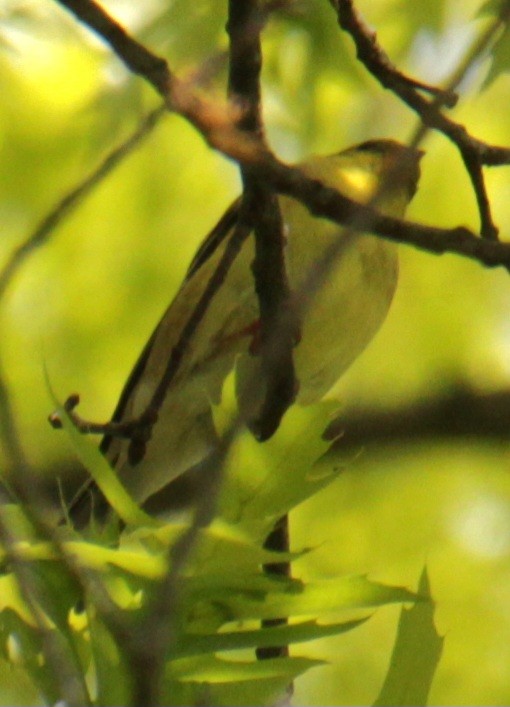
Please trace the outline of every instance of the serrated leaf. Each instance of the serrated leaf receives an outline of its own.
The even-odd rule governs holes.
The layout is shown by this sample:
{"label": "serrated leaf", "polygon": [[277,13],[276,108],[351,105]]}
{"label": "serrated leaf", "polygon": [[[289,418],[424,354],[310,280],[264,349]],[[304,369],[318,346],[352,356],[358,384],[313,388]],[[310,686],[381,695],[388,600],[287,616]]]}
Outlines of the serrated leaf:
{"label": "serrated leaf", "polygon": [[[306,407],[294,406],[289,409],[283,418],[279,428],[272,438],[260,444],[246,428],[240,432],[231,444],[225,464],[225,481],[219,505],[219,514],[228,523],[237,525],[251,537],[262,542],[274,525],[275,520],[333,481],[340,471],[339,467],[323,468],[321,474],[314,473],[313,465],[329,448],[331,441],[324,441],[322,435],[338,405],[334,400]],[[218,429],[226,428],[226,421],[236,415],[232,400],[232,375],[225,382],[221,405],[213,412]]]}
{"label": "serrated leaf", "polygon": [[[404,588],[375,583],[362,576],[354,576],[315,582],[306,584],[281,581],[274,583],[274,590],[264,595],[235,595],[225,598],[225,602],[236,619],[247,619],[251,618],[266,619],[312,615],[320,616],[330,612],[334,612],[379,606],[391,603],[406,602],[416,602],[419,596]],[[278,591],[279,583],[283,590]]]}
{"label": "serrated leaf", "polygon": [[[239,528],[230,526],[221,520],[215,520],[211,526],[200,531],[197,551],[188,565],[190,572],[214,573],[220,566],[223,573],[227,571],[236,573],[252,570],[255,566],[276,560],[280,555],[263,548]],[[175,542],[180,535],[188,526],[184,523],[173,522],[158,528],[150,528],[136,529],[131,533],[122,535],[122,547],[127,548],[139,545],[156,547],[155,542],[166,549]]]}
{"label": "serrated leaf", "polygon": [[309,621],[293,624],[288,624],[275,627],[252,630],[225,632],[200,635],[190,634],[183,636],[176,653],[176,657],[182,657],[221,651],[225,651],[255,648],[259,646],[274,647],[299,643],[335,635],[352,630],[366,621],[370,617],[366,617],[361,619],[331,624],[320,624],[315,621]]}
{"label": "serrated leaf", "polygon": [[[429,597],[429,601],[417,603],[412,609],[402,609],[397,635],[388,671],[382,689],[373,707],[422,707],[426,705],[432,681],[441,656],[444,639],[438,635],[434,623],[434,603]],[[429,596],[429,582],[426,568],[424,568],[419,585],[420,596]]]}

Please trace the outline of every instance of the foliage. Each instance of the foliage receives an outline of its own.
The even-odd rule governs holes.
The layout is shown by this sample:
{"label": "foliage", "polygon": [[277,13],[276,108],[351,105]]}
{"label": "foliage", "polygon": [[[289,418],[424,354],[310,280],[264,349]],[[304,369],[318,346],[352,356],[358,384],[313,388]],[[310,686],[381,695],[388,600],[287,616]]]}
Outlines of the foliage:
{"label": "foliage", "polygon": [[[257,446],[248,430],[242,431],[232,445],[225,466],[226,479],[215,523],[200,532],[195,552],[180,582],[177,635],[168,650],[161,696],[161,704],[274,704],[291,680],[322,661],[292,655],[261,661],[233,651],[301,643],[354,630],[369,617],[367,610],[393,602],[415,601],[418,597],[404,588],[386,586],[359,576],[304,583],[300,580],[265,574],[261,567],[293,557],[263,549],[261,545],[277,518],[336,477],[339,468],[314,474],[314,465],[328,446],[319,440],[332,406],[323,402],[305,412],[291,410],[267,447]],[[10,550],[20,562],[29,563],[43,591],[39,608],[44,614],[36,620],[20,597],[15,575],[8,571],[3,577],[3,605],[1,609],[1,640],[5,646],[15,644],[16,657],[48,704],[56,702],[61,694],[61,682],[51,662],[41,661],[45,646],[37,625],[43,619],[49,630],[63,637],[77,672],[88,682],[93,704],[127,704],[130,700],[131,675],[128,646],[119,639],[101,608],[101,593],[105,590],[116,607],[123,609],[126,628],[142,621],[154,593],[162,590],[160,582],[170,570],[164,558],[186,530],[187,523],[157,523],[142,513],[131,513],[122,493],[117,497],[114,490],[110,499],[128,525],[112,548],[109,532],[90,540],[68,527],[66,538],[58,548],[33,536],[22,540],[18,507],[12,509],[10,524],[18,541]],[[102,489],[109,492],[111,471],[98,451],[67,422],[66,429],[77,452],[89,465]],[[85,595],[66,567],[66,556],[92,583]],[[216,412],[217,419],[225,419],[232,412],[226,392]],[[292,619],[290,624],[260,628],[261,620]],[[352,615],[339,621],[320,621],[324,614]],[[10,553],[2,557],[6,571]],[[292,485],[286,475],[292,471]]]}
{"label": "foliage", "polygon": [[[179,590],[181,624],[164,668],[164,704],[271,704],[297,675],[295,704],[369,704],[408,704],[442,704],[508,704],[509,558],[508,441],[493,437],[445,438],[362,446],[329,453],[321,434],[338,402],[311,409],[291,409],[276,437],[261,447],[245,432],[237,436],[228,456],[219,518],[200,534]],[[90,443],[69,429],[71,441],[49,430],[45,418],[52,405],[41,370],[44,360],[59,400],[76,388],[82,394],[84,416],[106,420],[138,350],[178,286],[195,246],[238,190],[236,167],[211,150],[183,119],[170,115],[64,220],[43,249],[33,251],[2,299],[2,371],[27,459],[42,477],[63,476],[77,454],[102,486],[109,470]],[[96,704],[126,704],[130,697],[129,651],[90,585],[83,591],[81,573],[100,585],[131,627],[142,616],[167,569],[169,552],[187,524],[151,523],[135,513],[121,537],[113,526],[104,535],[64,533],[58,548],[11,505],[0,514],[17,540],[11,549],[2,536],[0,674],[5,704],[56,703],[66,674],[83,676]],[[4,262],[56,201],[87,175],[113,146],[122,143],[156,100],[139,78],[130,76],[110,52],[53,3],[7,1],[0,11],[0,76],[4,98],[0,112],[0,172]],[[400,289],[385,329],[335,391],[346,405],[395,409],[404,403],[467,385],[485,391],[508,386],[508,273],[488,270],[451,256],[440,258],[402,248]],[[267,132],[272,148],[285,160],[297,160],[309,152],[328,152],[370,137],[408,138],[416,118],[366,73],[328,3],[308,0],[278,8],[264,30],[263,92]],[[457,0],[360,2],[357,6],[398,68],[432,82],[442,82],[505,3]],[[136,37],[167,59],[185,77],[212,58],[210,76],[205,70],[204,89],[219,96],[225,83],[225,3],[155,2],[110,4]],[[450,114],[483,140],[508,145],[508,23],[461,83],[459,105]],[[478,226],[476,206],[463,166],[449,143],[435,132],[427,137],[422,183],[410,217],[441,226]],[[260,570],[263,562],[282,560],[260,546],[274,519],[292,507],[293,579],[269,577]],[[504,169],[485,174],[496,220],[508,236],[508,173]],[[439,632],[448,636],[442,656],[425,583],[411,593],[426,557],[438,607]],[[255,662],[252,648],[292,643],[291,657]],[[403,609],[391,662],[385,678],[396,622],[394,603],[415,601],[412,610]],[[29,602],[12,553],[29,573],[38,602]],[[2,465],[9,483],[16,472],[2,428]],[[291,616],[291,625],[261,629],[259,621]],[[228,388],[216,420],[228,416]],[[62,551],[72,559],[71,570],[61,562]],[[51,660],[63,656],[59,674]]]}

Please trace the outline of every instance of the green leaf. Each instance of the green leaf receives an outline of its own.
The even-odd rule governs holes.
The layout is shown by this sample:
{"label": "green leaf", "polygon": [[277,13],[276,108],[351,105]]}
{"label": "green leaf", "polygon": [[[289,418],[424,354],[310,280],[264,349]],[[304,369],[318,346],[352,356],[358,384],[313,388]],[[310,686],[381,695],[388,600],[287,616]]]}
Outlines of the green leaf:
{"label": "green leaf", "polygon": [[269,659],[262,661],[233,661],[211,654],[211,655],[180,659],[169,662],[167,668],[167,673],[172,679],[187,682],[206,682],[225,683],[248,680],[272,678],[282,676],[290,680],[311,667],[323,665],[324,661],[300,657]]}
{"label": "green leaf", "polygon": [[[422,707],[426,705],[432,681],[441,656],[444,639],[438,635],[434,623],[434,604],[430,598],[427,602],[418,603],[410,610],[404,608],[401,613],[396,640],[389,668],[382,689],[373,707]],[[429,581],[425,567],[420,580],[419,589],[420,595],[429,596]]]}
{"label": "green leaf", "polygon": [[510,24],[506,23],[491,51],[492,59],[492,63],[483,83],[483,88],[487,88],[502,74],[510,72]]}
{"label": "green leaf", "polygon": [[89,625],[91,646],[94,662],[97,691],[96,704],[105,706],[126,705],[130,703],[131,696],[130,692],[131,682],[122,657],[121,650],[101,621],[93,616],[89,616]]}
{"label": "green leaf", "polygon": [[165,3],[166,9],[155,16],[153,21],[148,24],[140,34],[141,40],[149,43],[153,46],[163,45],[166,54],[170,50],[172,65],[185,66],[211,57],[211,53],[219,50],[218,46],[225,38],[225,24],[227,19],[225,11],[225,4],[220,0],[197,0],[191,4],[185,0],[175,0],[170,3]]}
{"label": "green leaf", "polygon": [[30,567],[38,587],[37,597],[41,608],[44,612],[60,631],[70,636],[68,619],[70,610],[82,596],[82,591],[76,580],[68,570],[66,564],[61,560],[42,562],[32,562]]}
{"label": "green leaf", "polygon": [[22,621],[17,613],[8,608],[1,612],[0,619],[0,634],[2,638],[2,642],[6,647],[7,659],[11,662],[21,666],[28,674],[36,687],[45,698],[48,704],[53,704],[59,699],[60,695],[57,677],[50,669],[44,658],[43,648],[41,636],[38,629]]}
{"label": "green leaf", "polygon": [[188,686],[188,697],[180,703],[189,704],[235,705],[275,704],[277,696],[282,693],[290,682],[309,669],[323,664],[323,661],[299,657],[291,657],[272,659],[261,661],[232,661],[213,655],[174,660],[167,664],[165,692],[168,696],[163,704],[169,704],[176,691],[176,683],[180,683],[180,692],[184,684]]}
{"label": "green leaf", "polygon": [[319,624],[315,621],[309,621],[253,630],[225,632],[203,635],[196,635],[190,634],[183,636],[177,651],[177,657],[182,657],[213,652],[255,648],[259,646],[274,647],[309,641],[340,634],[352,630],[366,621],[368,617],[361,619],[331,624]]}
{"label": "green leaf", "polygon": [[[196,552],[190,560],[188,567],[191,574],[215,574],[220,569],[224,577],[226,572],[236,575],[252,571],[261,564],[277,561],[281,557],[279,553],[275,553],[264,549],[257,542],[252,539],[239,527],[230,526],[220,519],[214,521],[211,526],[200,531]],[[140,528],[124,534],[121,539],[121,546],[125,549],[155,553],[172,545],[181,534],[188,526],[181,522],[172,522],[158,528]]]}
{"label": "green leaf", "polygon": [[[337,401],[327,401],[308,407],[293,406],[286,413],[276,434],[263,444],[259,443],[248,430],[243,429],[232,442],[225,464],[225,481],[220,500],[220,516],[228,523],[237,525],[251,537],[262,542],[274,525],[275,520],[333,481],[341,471],[341,467],[332,465],[315,468],[314,464],[322,457],[331,445],[331,441],[324,441],[322,435],[338,405]],[[232,398],[232,375],[225,382],[221,404],[214,411],[215,423],[219,431],[228,427],[225,420],[235,418],[236,411]]]}
{"label": "green leaf", "polygon": [[327,613],[372,607],[398,602],[414,602],[420,597],[405,588],[389,586],[373,582],[362,576],[354,576],[319,581],[306,584],[297,581],[281,580],[273,580],[273,591],[266,594],[238,594],[224,597],[225,604],[229,607],[232,617],[239,619],[255,618],[260,619],[270,619],[311,615],[323,615]]}
{"label": "green leaf", "polygon": [[[20,593],[19,586],[14,574],[5,574],[0,577],[0,616],[6,610],[11,610],[26,624],[33,627],[36,627],[36,622]],[[5,635],[4,640],[8,637]]]}
{"label": "green leaf", "polygon": [[406,0],[400,0],[395,4],[389,4],[387,12],[387,20],[393,24],[395,23],[395,17],[397,16],[402,24],[405,24],[407,31],[405,44],[408,45],[414,40],[416,32],[422,31],[428,29],[437,32],[441,31],[445,21],[447,6],[446,0],[427,0],[427,2],[410,3]]}
{"label": "green leaf", "polygon": [[51,386],[47,371],[45,370],[46,383],[49,393],[56,408],[56,413],[60,419],[64,429],[68,435],[75,452],[115,511],[126,524],[143,525],[155,525],[156,521],[140,509],[123,486],[109,464],[99,450],[85,439],[84,435],[79,432],[65,409],[58,400]]}

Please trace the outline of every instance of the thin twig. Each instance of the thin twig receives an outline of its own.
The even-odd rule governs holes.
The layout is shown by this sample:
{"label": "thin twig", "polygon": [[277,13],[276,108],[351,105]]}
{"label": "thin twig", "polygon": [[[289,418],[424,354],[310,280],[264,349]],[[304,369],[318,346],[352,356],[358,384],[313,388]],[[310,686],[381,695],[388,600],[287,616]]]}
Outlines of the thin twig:
{"label": "thin twig", "polygon": [[222,486],[224,463],[232,441],[239,429],[241,420],[237,418],[231,424],[212,454],[203,462],[201,492],[196,501],[196,505],[191,523],[170,548],[168,552],[168,570],[159,584],[152,593],[145,617],[131,637],[130,650],[128,656],[132,663],[132,673],[134,680],[134,688],[132,698],[132,706],[156,707],[160,704],[163,672],[166,663],[178,649],[180,605],[182,592],[182,573],[198,542],[201,530],[210,523],[215,514],[219,495]]}
{"label": "thin twig", "polygon": [[55,230],[62,222],[82,201],[102,181],[130,154],[153,129],[166,111],[165,105],[154,110],[145,117],[131,136],[107,155],[99,166],[61,199],[56,204],[21,245],[16,248],[0,273],[0,300],[4,294],[13,277],[24,262],[34,251],[46,243]]}
{"label": "thin twig", "polygon": [[433,101],[426,100],[406,77],[391,64],[383,50],[378,44],[375,36],[363,21],[352,0],[330,0],[336,9],[340,26],[351,35],[355,43],[358,58],[383,86],[393,91],[401,100],[418,113],[425,126],[439,131],[446,135],[458,148],[470,177],[477,201],[480,217],[480,232],[483,237],[489,239],[497,239],[497,229],[492,220],[482,169],[483,164],[494,166],[510,163],[510,148],[489,146],[470,135],[464,127],[446,116],[440,110],[442,105],[449,105],[448,98],[460,83],[473,64],[494,40],[503,23],[507,22],[510,15],[510,5],[502,6],[500,14],[480,36],[476,38],[466,54],[464,60],[453,73],[442,92],[437,93]]}
{"label": "thin twig", "polygon": [[[159,76],[161,62],[166,63],[130,38],[108,14],[90,0],[56,0],[69,9],[85,24],[98,33],[110,44],[120,59],[128,65],[135,63],[136,71],[159,89],[167,88],[165,95],[168,109],[178,112],[198,128],[210,145],[235,160],[253,168],[255,175],[267,180],[269,186],[279,193],[283,193],[300,201],[314,214],[325,217],[341,225],[350,222],[354,209],[364,213],[370,222],[372,232],[386,238],[415,246],[432,253],[457,253],[491,267],[498,266],[510,267],[510,253],[507,245],[479,239],[467,228],[442,229],[424,226],[388,217],[369,215],[366,207],[323,187],[299,172],[278,162],[261,142],[236,127],[236,111],[231,107],[222,107],[206,101],[196,95],[188,84],[177,82],[168,69],[166,73],[172,77],[173,83],[157,81],[153,69]],[[489,145],[469,135],[464,127],[450,120],[415,91],[412,95],[403,94],[402,98],[422,116],[425,123],[436,129],[440,129],[458,143],[464,141],[477,151],[483,164],[495,166],[510,163],[510,148]],[[350,3],[342,2],[341,7],[348,7]]]}

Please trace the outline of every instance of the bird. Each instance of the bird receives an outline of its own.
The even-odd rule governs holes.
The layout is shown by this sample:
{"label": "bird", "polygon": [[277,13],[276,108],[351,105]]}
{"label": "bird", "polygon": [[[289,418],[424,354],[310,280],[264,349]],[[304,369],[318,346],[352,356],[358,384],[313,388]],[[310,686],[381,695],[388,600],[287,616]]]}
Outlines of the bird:
{"label": "bird", "polygon": [[[260,318],[252,270],[255,248],[252,234],[243,243],[221,285],[212,297],[178,362],[178,368],[164,392],[163,400],[144,443],[135,450],[133,439],[105,433],[99,448],[133,499],[148,512],[164,516],[192,503],[200,492],[203,463],[219,443],[212,416],[212,405],[219,402],[225,378],[236,366],[238,407],[247,420],[259,404],[260,358],[256,343]],[[295,292],[304,303],[293,355],[298,386],[294,404],[309,405],[322,399],[370,342],[386,318],[398,281],[397,243],[313,216],[303,204],[287,196],[277,197],[284,226],[284,257],[291,297]],[[240,220],[241,200],[235,200],[200,246],[180,287],[150,337],[127,380],[112,417],[113,424],[128,423],[143,416],[157,388],[185,326],[207,286]],[[375,205],[382,213],[401,218],[417,189],[422,151],[388,139],[370,140],[331,155],[313,156],[296,165],[306,175],[356,201]],[[102,523],[112,511],[95,482],[90,478],[69,503],[66,515],[75,528],[81,529],[93,519]],[[319,286],[310,288],[313,274],[330,248],[336,248],[337,256],[329,265]]]}

